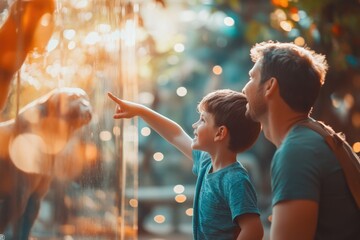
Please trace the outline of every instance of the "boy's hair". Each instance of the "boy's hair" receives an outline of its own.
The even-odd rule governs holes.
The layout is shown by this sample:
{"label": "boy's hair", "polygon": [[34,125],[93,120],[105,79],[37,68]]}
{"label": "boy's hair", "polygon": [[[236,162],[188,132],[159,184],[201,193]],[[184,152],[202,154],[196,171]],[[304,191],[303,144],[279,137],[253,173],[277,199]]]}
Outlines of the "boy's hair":
{"label": "boy's hair", "polygon": [[250,148],[255,142],[260,132],[261,128],[259,123],[253,121],[245,115],[247,100],[244,94],[242,93],[227,89],[222,89],[210,93],[203,98],[198,106],[198,111],[205,111],[213,115],[216,126],[225,126],[228,130],[230,136],[229,149],[234,152],[242,152]]}
{"label": "boy's hair", "polygon": [[282,43],[270,41],[259,43],[252,47],[250,54],[252,61],[261,61],[261,83],[265,82],[273,77],[277,79],[281,96],[288,105],[294,110],[300,112],[309,112],[314,104],[319,94],[321,86],[325,82],[325,78],[328,66],[324,55],[318,54],[306,47],[302,47],[298,46],[293,43]]}

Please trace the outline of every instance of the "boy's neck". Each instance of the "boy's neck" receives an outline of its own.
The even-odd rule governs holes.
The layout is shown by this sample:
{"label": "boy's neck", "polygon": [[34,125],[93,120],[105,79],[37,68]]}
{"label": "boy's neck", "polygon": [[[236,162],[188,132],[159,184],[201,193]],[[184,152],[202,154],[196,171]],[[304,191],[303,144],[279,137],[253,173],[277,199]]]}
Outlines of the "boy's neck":
{"label": "boy's neck", "polygon": [[215,172],[228,166],[236,162],[237,161],[236,159],[237,153],[227,150],[223,151],[218,151],[211,153],[210,152],[212,164],[212,171],[210,172]]}

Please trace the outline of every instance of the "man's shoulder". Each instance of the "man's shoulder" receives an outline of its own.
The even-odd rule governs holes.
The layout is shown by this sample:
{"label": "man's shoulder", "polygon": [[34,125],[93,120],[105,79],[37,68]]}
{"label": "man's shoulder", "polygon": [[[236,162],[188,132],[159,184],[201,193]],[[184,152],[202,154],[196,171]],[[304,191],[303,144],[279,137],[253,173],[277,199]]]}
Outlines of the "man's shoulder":
{"label": "man's shoulder", "polygon": [[306,127],[302,126],[296,126],[291,129],[281,145],[276,151],[273,160],[279,164],[286,164],[293,165],[297,167],[304,166],[320,166],[324,164],[326,165],[331,162],[337,165],[335,154],[331,150],[322,136],[316,132]]}
{"label": "man's shoulder", "polygon": [[299,139],[301,140],[302,139],[318,141],[323,138],[322,137],[322,136],[316,132],[309,128],[305,126],[299,125],[294,125],[289,131],[289,132],[286,137],[286,139],[290,140]]}
{"label": "man's shoulder", "polygon": [[312,150],[325,151],[330,150],[327,146],[325,139],[318,133],[304,126],[299,126],[297,125],[292,128],[284,139],[279,149],[295,152]]}

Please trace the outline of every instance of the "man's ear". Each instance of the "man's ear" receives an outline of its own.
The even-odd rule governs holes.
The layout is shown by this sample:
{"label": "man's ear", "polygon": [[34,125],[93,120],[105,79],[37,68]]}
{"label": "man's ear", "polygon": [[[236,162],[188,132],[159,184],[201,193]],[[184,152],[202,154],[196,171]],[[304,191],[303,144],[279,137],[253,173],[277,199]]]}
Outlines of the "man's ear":
{"label": "man's ear", "polygon": [[276,78],[274,77],[272,77],[264,83],[265,85],[265,96],[269,96],[273,95],[277,90],[278,92],[278,82]]}
{"label": "man's ear", "polygon": [[224,139],[225,139],[228,134],[228,130],[227,127],[223,126],[219,126],[221,127],[218,127],[215,137],[214,141],[215,139],[215,141],[220,140],[220,141]]}

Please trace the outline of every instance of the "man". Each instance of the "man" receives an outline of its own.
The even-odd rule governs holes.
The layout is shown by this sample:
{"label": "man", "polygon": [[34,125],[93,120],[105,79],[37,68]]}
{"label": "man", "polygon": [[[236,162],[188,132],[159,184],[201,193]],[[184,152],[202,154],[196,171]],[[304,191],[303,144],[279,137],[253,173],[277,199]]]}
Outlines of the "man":
{"label": "man", "polygon": [[246,115],[261,123],[265,137],[277,147],[271,166],[271,180],[273,196],[272,201],[272,220],[270,234],[271,239],[278,240],[337,239],[360,239],[360,213],[357,209],[346,182],[341,168],[334,154],[320,135],[305,127],[296,124],[308,119],[312,108],[318,96],[328,68],[325,56],[318,54],[307,48],[290,43],[281,43],[269,41],[257,44],[251,49],[250,56],[255,64],[249,73],[250,79],[243,91],[248,100]]}

